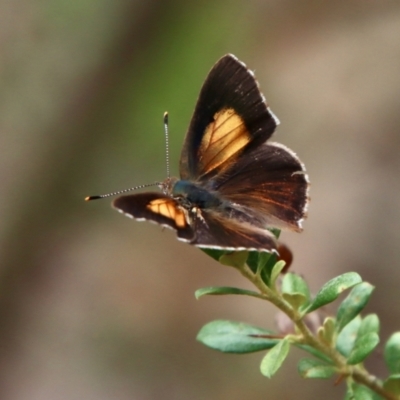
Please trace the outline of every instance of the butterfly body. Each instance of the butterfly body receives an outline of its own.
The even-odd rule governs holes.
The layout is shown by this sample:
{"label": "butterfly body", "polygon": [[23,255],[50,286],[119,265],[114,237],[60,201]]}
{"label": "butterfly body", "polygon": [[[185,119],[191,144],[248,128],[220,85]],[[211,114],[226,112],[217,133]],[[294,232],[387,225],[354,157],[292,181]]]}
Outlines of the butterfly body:
{"label": "butterfly body", "polygon": [[201,247],[234,250],[276,251],[276,240],[268,228],[289,229],[301,232],[301,223],[306,214],[308,199],[308,179],[303,165],[293,152],[279,143],[265,143],[272,135],[279,122],[267,105],[252,72],[234,56],[226,55],[215,64],[204,82],[182,149],[180,164],[180,179],[168,178],[160,186],[162,193],[151,192],[122,196],[113,201],[113,207],[130,217],[140,220],[149,220],[176,230],[179,240]]}
{"label": "butterfly body", "polygon": [[171,195],[183,206],[189,209],[194,208],[204,209],[211,208],[219,207],[223,203],[222,199],[218,196],[217,192],[213,193],[210,191],[190,181],[184,180],[178,180],[173,186]]}

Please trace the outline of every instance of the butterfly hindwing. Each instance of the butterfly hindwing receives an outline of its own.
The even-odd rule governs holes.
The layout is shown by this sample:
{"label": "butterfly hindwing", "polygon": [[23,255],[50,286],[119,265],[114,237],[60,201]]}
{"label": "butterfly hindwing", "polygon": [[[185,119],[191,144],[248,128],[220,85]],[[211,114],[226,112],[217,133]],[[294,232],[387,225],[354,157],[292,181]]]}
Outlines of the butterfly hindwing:
{"label": "butterfly hindwing", "polygon": [[262,145],[238,158],[235,163],[231,165],[229,169],[222,174],[216,176],[205,185],[210,189],[217,191],[224,198],[248,215],[258,217],[267,226],[281,229],[288,228],[300,232],[302,219],[305,218],[308,199],[308,179],[303,165],[295,154],[284,146],[276,143]]}
{"label": "butterfly hindwing", "polygon": [[206,175],[210,177],[223,169],[238,156],[245,147],[255,147],[264,142],[273,134],[278,122],[276,118],[268,108],[253,74],[245,65],[232,55],[226,55],[217,62],[208,75],[201,90],[185,140],[181,154],[180,169],[181,178],[194,180]]}
{"label": "butterfly hindwing", "polygon": [[270,231],[258,228],[249,224],[241,223],[211,211],[203,211],[200,217],[196,218],[193,223],[195,235],[190,243],[198,247],[231,250],[251,250],[258,251],[275,252],[277,247],[276,239]]}

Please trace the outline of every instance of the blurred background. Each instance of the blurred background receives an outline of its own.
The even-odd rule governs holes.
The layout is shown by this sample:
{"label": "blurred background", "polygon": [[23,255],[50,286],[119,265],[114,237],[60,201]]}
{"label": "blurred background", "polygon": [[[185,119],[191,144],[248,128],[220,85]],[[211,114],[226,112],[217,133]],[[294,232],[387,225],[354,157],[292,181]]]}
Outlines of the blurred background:
{"label": "blurred background", "polygon": [[[0,398],[4,400],[133,399],[339,399],[345,390],[331,381],[303,381],[297,374],[296,363],[302,353],[294,351],[272,381],[261,376],[258,369],[263,353],[241,356],[218,354],[194,340],[202,325],[214,319],[234,319],[273,329],[275,309],[257,300],[231,296],[203,298],[196,302],[193,293],[199,287],[215,285],[250,287],[235,270],[221,266],[195,248],[177,241],[173,232],[148,223],[134,222],[110,209],[109,200],[85,203],[83,197],[164,179],[166,172],[162,115],[168,109],[170,116],[171,169],[177,175],[181,145],[203,80],[214,63],[225,53],[233,53],[254,70],[270,106],[282,122],[274,139],[294,149],[306,165],[312,183],[309,213],[303,234],[283,233],[281,237],[294,251],[293,270],[303,275],[316,292],[325,281],[346,271],[356,271],[377,287],[366,311],[377,313],[381,319],[383,340],[400,327],[400,311],[397,305],[400,270],[399,226],[400,222],[400,5],[397,0],[283,1],[271,0],[227,1],[34,0],[0,0],[0,296]],[[381,357],[382,345],[369,366],[379,376],[386,374]]]}

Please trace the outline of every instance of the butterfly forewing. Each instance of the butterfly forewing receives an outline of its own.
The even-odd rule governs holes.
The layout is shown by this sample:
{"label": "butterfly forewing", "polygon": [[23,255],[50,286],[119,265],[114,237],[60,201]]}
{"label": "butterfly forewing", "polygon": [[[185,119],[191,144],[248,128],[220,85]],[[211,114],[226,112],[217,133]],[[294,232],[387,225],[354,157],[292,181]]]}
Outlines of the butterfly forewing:
{"label": "butterfly forewing", "polygon": [[267,107],[265,100],[259,89],[258,84],[253,75],[244,64],[231,55],[226,55],[217,62],[208,75],[201,90],[185,140],[181,155],[180,170],[181,178],[194,180],[206,175],[210,177],[227,167],[236,158],[246,146],[256,146],[267,140],[273,133],[277,124],[277,120]]}

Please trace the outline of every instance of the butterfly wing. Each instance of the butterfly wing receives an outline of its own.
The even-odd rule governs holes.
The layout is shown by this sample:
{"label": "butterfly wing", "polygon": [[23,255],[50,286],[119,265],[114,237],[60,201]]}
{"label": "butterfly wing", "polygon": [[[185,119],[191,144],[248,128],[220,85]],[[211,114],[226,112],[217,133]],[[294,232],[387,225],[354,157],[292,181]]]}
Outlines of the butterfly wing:
{"label": "butterfly wing", "polygon": [[200,217],[196,217],[193,224],[195,236],[190,243],[198,247],[220,249],[235,251],[241,250],[271,252],[276,252],[277,244],[276,240],[272,233],[266,229],[262,229],[248,223],[238,221],[234,219],[228,218],[220,213],[214,212],[210,210],[203,210]]}
{"label": "butterfly wing", "polygon": [[138,220],[148,220],[169,228],[175,229],[180,240],[187,242],[193,241],[194,235],[193,228],[189,225],[186,212],[182,207],[180,207],[176,200],[163,194],[154,192],[138,194],[122,196],[115,199],[112,204],[117,210],[129,217]]}
{"label": "butterfly wing", "polygon": [[221,215],[212,211],[203,211],[201,215],[190,214],[177,203],[174,199],[159,193],[144,193],[140,194],[121,196],[114,200],[113,207],[127,216],[139,220],[148,220],[175,230],[179,240],[189,243],[198,247],[223,249],[230,250],[241,250],[274,251],[276,248],[276,241],[270,232],[265,230],[256,228],[248,224],[240,224]]}
{"label": "butterfly wing", "polygon": [[281,229],[287,228],[297,231],[301,231],[301,222],[306,215],[308,199],[308,179],[303,164],[293,152],[281,144],[271,143],[262,145],[257,148],[245,153],[240,157],[224,172],[216,176],[205,184],[209,190],[216,191],[236,209],[253,219],[254,223],[259,226],[275,227]]}
{"label": "butterfly wing", "polygon": [[220,59],[210,71],[202,87],[183,146],[180,163],[180,171],[181,179],[194,180],[201,178],[210,177],[221,171],[234,161],[244,148],[256,147],[270,138],[279,122],[269,109],[261,92],[252,72],[234,56],[228,54]]}

